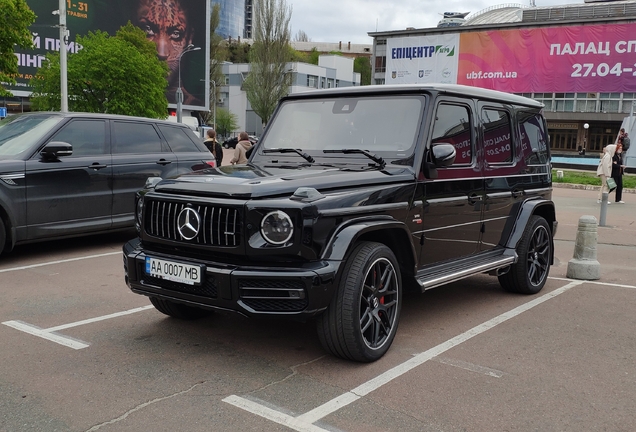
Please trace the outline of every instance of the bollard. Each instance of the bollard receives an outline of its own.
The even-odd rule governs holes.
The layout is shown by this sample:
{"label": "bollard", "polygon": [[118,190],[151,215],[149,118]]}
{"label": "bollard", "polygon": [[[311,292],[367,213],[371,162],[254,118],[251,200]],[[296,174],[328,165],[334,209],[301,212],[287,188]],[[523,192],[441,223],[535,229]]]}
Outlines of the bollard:
{"label": "bollard", "polygon": [[557,179],[563,179],[564,175],[564,172],[562,170],[558,170],[556,171]]}
{"label": "bollard", "polygon": [[609,195],[607,192],[603,192],[602,195],[601,207],[600,211],[599,226],[605,227],[606,225],[606,218],[607,208],[609,201]]}
{"label": "bollard", "polygon": [[597,219],[593,216],[585,215],[580,217],[578,227],[573,258],[568,263],[567,272],[566,276],[571,279],[588,280],[596,280],[600,279],[600,264],[597,260]]}

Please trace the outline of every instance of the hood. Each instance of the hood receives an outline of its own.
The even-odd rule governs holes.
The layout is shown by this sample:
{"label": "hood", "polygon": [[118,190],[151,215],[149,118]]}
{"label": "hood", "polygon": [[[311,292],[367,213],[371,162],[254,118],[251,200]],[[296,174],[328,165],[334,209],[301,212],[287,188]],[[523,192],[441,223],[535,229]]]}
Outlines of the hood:
{"label": "hood", "polygon": [[413,181],[415,177],[412,168],[407,166],[386,167],[382,170],[372,169],[358,169],[314,167],[298,169],[291,169],[278,166],[260,166],[248,164],[244,165],[227,166],[186,174],[174,179],[163,180],[154,187],[157,192],[179,194],[244,199],[292,195],[300,187],[308,187],[315,188],[320,191],[326,191],[336,188],[347,188],[409,181]]}

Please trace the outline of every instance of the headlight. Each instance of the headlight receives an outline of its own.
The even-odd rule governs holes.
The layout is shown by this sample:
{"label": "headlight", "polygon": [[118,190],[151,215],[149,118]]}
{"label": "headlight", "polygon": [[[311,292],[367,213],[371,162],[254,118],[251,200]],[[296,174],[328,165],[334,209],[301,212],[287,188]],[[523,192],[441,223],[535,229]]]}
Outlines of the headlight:
{"label": "headlight", "polygon": [[272,244],[278,245],[286,243],[293,235],[294,228],[292,220],[285,212],[276,210],[269,213],[262,219],[261,226],[261,232],[266,241]]}
{"label": "headlight", "polygon": [[143,204],[144,198],[143,200],[143,195],[140,195],[137,200],[136,211],[136,222],[140,230],[141,224],[143,212]]}

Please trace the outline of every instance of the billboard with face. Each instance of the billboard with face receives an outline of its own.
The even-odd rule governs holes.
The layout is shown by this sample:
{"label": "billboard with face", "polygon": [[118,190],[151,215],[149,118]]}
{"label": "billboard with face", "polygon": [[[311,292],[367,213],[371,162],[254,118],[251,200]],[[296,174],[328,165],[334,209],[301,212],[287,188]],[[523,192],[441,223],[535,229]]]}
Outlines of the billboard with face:
{"label": "billboard with face", "polygon": [[[387,40],[386,84],[444,82],[462,84],[515,93],[546,92],[636,92],[636,43],[632,36],[636,31],[636,23],[619,24],[598,24],[493,30],[485,31],[466,31],[461,33],[404,38],[392,38]],[[449,47],[455,47],[455,64],[451,60]]]}
{"label": "billboard with face", "polygon": [[[148,39],[156,44],[158,58],[167,63],[170,69],[166,94],[169,104],[174,107],[176,103],[175,93],[179,82],[179,68],[181,73],[181,83],[184,95],[183,104],[184,108],[198,110],[209,107],[209,93],[207,87],[209,66],[209,1],[202,0],[66,0],[68,37],[66,47],[70,57],[81,48],[75,42],[77,35],[85,36],[89,31],[101,30],[113,35],[118,29],[129,21],[144,30]],[[49,0],[26,0],[30,7],[38,16],[31,28],[35,47],[31,50],[18,49],[17,54],[19,66],[19,72],[16,85],[5,87],[19,95],[27,96],[30,91],[29,81],[36,73],[47,53],[59,50],[59,16],[52,13],[58,8],[58,2]],[[190,44],[201,49],[183,53]]]}

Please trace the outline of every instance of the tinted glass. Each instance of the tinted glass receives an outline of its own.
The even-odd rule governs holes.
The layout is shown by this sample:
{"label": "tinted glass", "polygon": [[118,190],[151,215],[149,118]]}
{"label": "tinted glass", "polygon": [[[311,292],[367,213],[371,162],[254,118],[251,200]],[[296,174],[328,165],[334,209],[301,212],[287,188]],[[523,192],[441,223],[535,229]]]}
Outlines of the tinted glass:
{"label": "tinted glass", "polygon": [[182,128],[160,125],[159,128],[164,136],[173,152],[200,152],[201,150],[195,145],[193,141],[188,135],[188,130]]}
{"label": "tinted glass", "polygon": [[518,114],[520,126],[522,151],[527,165],[538,164],[544,164],[548,162],[549,158],[549,154],[548,139],[546,131],[545,124],[541,115],[533,113],[526,113],[522,112]]}
{"label": "tinted glass", "polygon": [[4,155],[15,156],[31,148],[64,118],[57,116],[29,116],[14,116],[0,121],[0,155]]}
{"label": "tinted glass", "polygon": [[471,117],[468,107],[460,105],[440,104],[437,109],[433,131],[432,144],[443,143],[448,143],[453,145],[456,150],[456,156],[454,165],[464,165],[472,163],[473,145],[471,135]]}
{"label": "tinted glass", "polygon": [[[275,117],[268,126],[268,132],[261,145],[266,149],[283,148],[300,148],[316,156],[337,158],[343,156],[336,154],[324,154],[322,150],[359,149],[367,150],[386,158],[404,158],[412,154],[415,145],[425,98],[417,96],[387,96],[383,97],[354,97],[300,101],[287,101],[280,108]],[[356,157],[348,154],[349,159]]]}
{"label": "tinted glass", "polygon": [[119,154],[126,153],[157,153],[162,152],[162,144],[159,136],[152,124],[148,123],[143,123],[123,122],[115,121],[113,127],[113,153]]}
{"label": "tinted glass", "polygon": [[481,115],[484,128],[484,149],[486,162],[491,164],[512,162],[512,149],[510,117],[507,111],[488,108],[484,108]]}
{"label": "tinted glass", "polygon": [[108,153],[105,136],[105,121],[101,120],[73,120],[64,126],[49,142],[54,141],[61,141],[71,144],[73,148],[73,153],[71,157],[80,156],[100,155]]}

